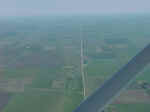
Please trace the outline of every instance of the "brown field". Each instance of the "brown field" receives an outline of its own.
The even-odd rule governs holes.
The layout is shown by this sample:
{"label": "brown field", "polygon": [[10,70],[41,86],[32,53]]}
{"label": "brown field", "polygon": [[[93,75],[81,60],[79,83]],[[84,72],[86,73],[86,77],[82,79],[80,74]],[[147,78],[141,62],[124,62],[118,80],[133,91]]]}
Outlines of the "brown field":
{"label": "brown field", "polygon": [[6,104],[7,106],[9,99],[10,101],[11,96],[7,93],[3,92],[0,92],[0,111],[2,111],[2,110],[5,106]]}
{"label": "brown field", "polygon": [[150,97],[145,91],[145,90],[140,89],[138,90],[130,90],[123,92],[120,96],[115,102],[117,104],[127,104],[132,103],[130,104],[135,103],[150,103]]}

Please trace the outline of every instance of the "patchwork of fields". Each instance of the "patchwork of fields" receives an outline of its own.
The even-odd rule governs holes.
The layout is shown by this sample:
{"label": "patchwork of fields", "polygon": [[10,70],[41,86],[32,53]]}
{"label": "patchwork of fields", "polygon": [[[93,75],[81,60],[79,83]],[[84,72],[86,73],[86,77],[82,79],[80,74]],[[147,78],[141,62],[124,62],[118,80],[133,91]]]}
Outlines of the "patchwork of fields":
{"label": "patchwork of fields", "polygon": [[[2,29],[0,32],[0,102],[0,112],[72,112],[80,103],[84,98],[84,88],[87,97],[98,87],[114,73],[131,59],[139,51],[147,44],[150,42],[150,32],[144,29],[150,28],[150,24],[148,21],[150,16],[139,16],[138,20],[135,16],[122,17],[104,16],[72,16],[58,17],[38,18],[40,19],[30,18],[21,19],[21,18],[10,20],[0,20],[0,28]],[[106,110],[106,112],[149,112],[150,108],[148,105],[150,105],[150,71],[148,66],[144,71],[139,74],[140,76],[128,87],[126,91],[121,94]],[[83,74],[85,79],[85,86],[83,85]],[[81,47],[81,41],[82,40],[83,44]],[[83,53],[83,57],[81,57],[81,53]],[[82,65],[84,73],[82,73]],[[82,48],[83,52],[80,52]],[[80,30],[82,26],[82,31]]]}

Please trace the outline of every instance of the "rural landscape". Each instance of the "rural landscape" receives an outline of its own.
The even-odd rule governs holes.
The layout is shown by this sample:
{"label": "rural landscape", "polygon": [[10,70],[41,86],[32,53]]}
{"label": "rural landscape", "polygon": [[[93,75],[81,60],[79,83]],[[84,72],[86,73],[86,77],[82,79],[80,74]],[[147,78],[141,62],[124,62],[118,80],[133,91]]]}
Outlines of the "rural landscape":
{"label": "rural landscape", "polygon": [[[60,16],[60,15],[41,17],[13,17],[8,19],[4,18],[0,18],[0,93],[0,112],[71,112],[85,99],[90,95],[116,72],[121,68],[134,56],[148,44],[150,43],[150,16],[142,14],[142,15],[125,15],[76,15],[72,16],[66,15]],[[128,87],[105,109],[105,112],[150,112],[150,64],[138,76],[136,80],[132,81]]]}

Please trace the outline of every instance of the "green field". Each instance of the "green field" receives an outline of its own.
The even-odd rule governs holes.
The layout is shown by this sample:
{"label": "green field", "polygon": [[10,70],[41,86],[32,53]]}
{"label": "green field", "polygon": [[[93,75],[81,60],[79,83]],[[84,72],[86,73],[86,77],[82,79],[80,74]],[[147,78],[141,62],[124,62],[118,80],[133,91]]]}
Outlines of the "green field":
{"label": "green field", "polygon": [[118,105],[116,106],[117,110],[117,111],[122,112],[142,112],[140,111],[145,112],[149,112],[150,109],[149,104],[126,104],[122,105]]}
{"label": "green field", "polygon": [[[38,19],[34,17],[18,18],[11,20],[0,20],[0,27],[1,29],[0,34],[0,92],[10,93],[11,98],[8,100],[8,104],[3,107],[0,111],[5,112],[72,112],[80,103],[84,98],[83,93],[83,78],[81,72],[81,37],[80,33],[82,33],[83,45],[83,54],[86,96],[88,96],[106,80],[111,77],[113,73],[117,71],[150,42],[150,32],[146,29],[150,29],[150,24],[149,22],[150,16],[146,15],[125,15],[121,17],[119,15],[114,16],[86,15],[85,16],[78,15],[74,16],[50,17],[39,17]],[[135,102],[135,104],[113,104],[115,108],[116,112],[150,112],[149,103],[148,102],[139,104]],[[139,90],[143,90],[142,86],[143,82],[150,84],[150,73],[149,66],[142,72],[141,72],[137,78],[126,91],[138,89]],[[147,94],[149,90],[146,89],[143,94]],[[108,108],[109,112],[115,112],[112,110]],[[80,32],[81,24],[82,26],[82,32]],[[131,96],[127,93],[127,97]]]}

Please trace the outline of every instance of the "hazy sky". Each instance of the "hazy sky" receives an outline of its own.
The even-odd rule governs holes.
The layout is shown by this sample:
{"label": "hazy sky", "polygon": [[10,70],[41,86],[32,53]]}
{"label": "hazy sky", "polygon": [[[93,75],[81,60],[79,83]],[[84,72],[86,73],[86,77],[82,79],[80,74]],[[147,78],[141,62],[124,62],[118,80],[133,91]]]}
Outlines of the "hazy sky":
{"label": "hazy sky", "polygon": [[47,14],[58,13],[116,13],[141,12],[139,13],[143,12],[145,13],[150,12],[150,0],[0,0],[0,16],[4,16],[23,15],[38,15],[43,14],[43,15]]}

